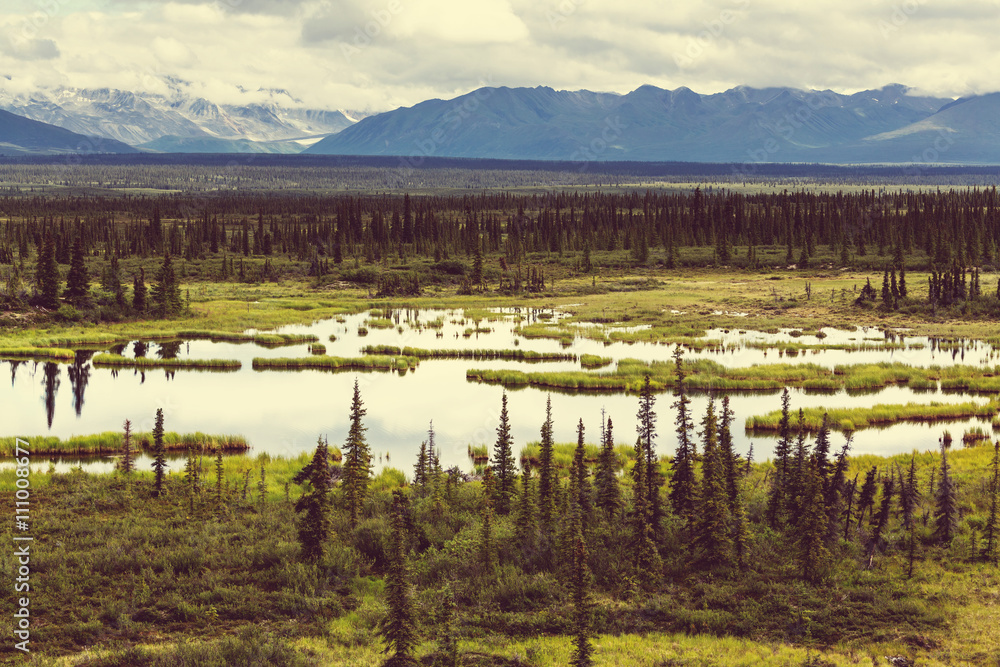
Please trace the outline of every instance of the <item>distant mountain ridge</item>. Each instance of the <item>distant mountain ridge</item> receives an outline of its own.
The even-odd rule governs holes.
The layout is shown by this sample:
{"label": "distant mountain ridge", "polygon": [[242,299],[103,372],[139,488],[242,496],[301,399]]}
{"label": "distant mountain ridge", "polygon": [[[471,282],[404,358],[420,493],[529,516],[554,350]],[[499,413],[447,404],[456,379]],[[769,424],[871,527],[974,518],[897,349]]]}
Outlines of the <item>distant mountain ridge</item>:
{"label": "distant mountain ridge", "polygon": [[217,104],[191,94],[183,82],[167,80],[168,94],[137,93],[107,88],[93,89],[60,88],[35,91],[27,96],[0,91],[0,109],[79,133],[103,137],[152,150],[188,150],[212,146],[218,152],[297,152],[312,143],[353,124],[357,120],[339,110],[317,110],[300,108],[300,103],[284,91],[258,91],[268,101],[239,105]]}
{"label": "distant mountain ridge", "polygon": [[756,89],[742,86],[720,93],[703,96],[684,87],[671,91],[647,85],[623,95],[585,91],[557,91],[547,87],[525,88],[483,88],[451,100],[435,99],[369,117],[306,148],[305,153],[340,155],[398,155],[416,159],[429,156],[450,157],[597,161],[625,160],[758,163],[771,162],[933,162],[1000,163],[1000,93],[956,100],[915,95],[907,87],[896,84],[848,95],[834,92],[775,88]]}
{"label": "distant mountain ridge", "polygon": [[[567,161],[581,162],[626,161],[741,163],[749,166],[764,163],[923,163],[1000,164],[1000,92],[956,99],[921,96],[899,84],[852,94],[778,87],[757,89],[744,86],[705,96],[683,87],[671,91],[646,84],[626,94],[534,88],[487,87],[449,100],[434,99],[379,114],[301,108],[301,102],[282,90],[243,91],[256,102],[240,105],[218,104],[192,94],[189,83],[167,78],[165,94],[135,93],[123,90],[58,88],[20,96],[0,90],[0,109],[86,137],[103,152],[145,151],[167,153],[252,153],[377,156],[401,156],[412,164],[425,157]],[[0,153],[71,152],[69,135],[50,134],[41,141],[38,126],[19,125],[6,118],[10,131],[19,126],[26,134],[21,146],[9,131]]]}
{"label": "distant mountain ridge", "polygon": [[120,142],[100,137],[86,136],[58,127],[0,110],[0,155],[10,156],[33,155],[47,155],[109,153],[135,153],[139,150]]}

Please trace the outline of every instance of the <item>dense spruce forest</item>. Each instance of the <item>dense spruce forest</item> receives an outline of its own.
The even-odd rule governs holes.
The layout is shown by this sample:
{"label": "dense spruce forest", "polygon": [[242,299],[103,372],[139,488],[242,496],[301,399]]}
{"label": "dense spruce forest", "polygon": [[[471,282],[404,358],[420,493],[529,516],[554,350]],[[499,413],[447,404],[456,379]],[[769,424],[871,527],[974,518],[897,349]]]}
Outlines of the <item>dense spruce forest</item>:
{"label": "dense spruce forest", "polygon": [[[1000,266],[1000,202],[995,188],[926,192],[790,192],[746,194],[715,188],[710,191],[609,193],[552,192],[541,194],[484,193],[464,195],[309,196],[227,192],[210,197],[186,195],[138,196],[7,196],[0,199],[0,265],[5,265],[5,304],[57,305],[51,298],[41,298],[36,263],[47,260],[46,242],[59,268],[47,268],[50,279],[56,272],[79,282],[82,274],[102,280],[102,318],[124,315],[124,282],[137,287],[161,267],[163,256],[173,257],[172,269],[184,281],[275,281],[284,278],[312,278],[317,285],[341,281],[367,286],[380,296],[416,295],[427,284],[458,284],[463,291],[538,292],[545,288],[546,279],[643,268],[722,267],[745,269],[848,267],[875,273],[876,287],[868,286],[858,301],[880,302],[892,308],[908,306],[904,271],[930,271],[924,304],[934,307],[973,301],[984,295],[978,273]],[[66,296],[79,302],[90,294],[78,286]],[[885,279],[882,293],[876,292],[880,275]]]}

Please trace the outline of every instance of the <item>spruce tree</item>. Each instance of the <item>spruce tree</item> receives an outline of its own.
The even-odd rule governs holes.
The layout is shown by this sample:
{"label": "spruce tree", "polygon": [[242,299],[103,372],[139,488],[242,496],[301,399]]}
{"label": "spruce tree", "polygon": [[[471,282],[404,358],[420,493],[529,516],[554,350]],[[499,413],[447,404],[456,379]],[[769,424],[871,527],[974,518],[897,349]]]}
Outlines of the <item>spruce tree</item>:
{"label": "spruce tree", "polygon": [[738,492],[735,501],[731,506],[733,554],[737,566],[740,571],[745,571],[748,565],[747,560],[750,538],[749,524],[742,492]]}
{"label": "spruce tree", "polygon": [[581,516],[581,522],[586,530],[591,511],[591,491],[588,468],[585,461],[584,426],[582,418],[578,421],[578,438],[572,465],[570,482],[571,494],[571,500],[575,505]]}
{"label": "spruce tree", "polygon": [[222,447],[218,446],[216,449],[216,502],[218,506],[221,506],[223,501],[224,479],[224,461]]}
{"label": "spruce tree", "polygon": [[380,624],[379,631],[385,645],[384,653],[393,653],[387,665],[408,665],[413,664],[412,654],[419,643],[416,621],[416,613],[410,581],[407,557],[409,540],[407,526],[408,501],[402,490],[393,490],[392,517],[392,533],[390,557],[385,579],[386,600],[389,611]]}
{"label": "spruce tree", "polygon": [[292,484],[307,485],[305,491],[295,504],[295,513],[303,515],[298,520],[298,535],[301,548],[301,555],[304,560],[315,562],[321,559],[325,550],[325,546],[331,532],[331,522],[329,514],[329,494],[332,484],[328,445],[323,438],[319,438],[314,455],[310,462],[292,478]]}
{"label": "spruce tree", "polygon": [[439,597],[436,617],[438,632],[437,631],[438,661],[433,664],[443,667],[458,667],[458,641],[455,630],[454,621],[456,607],[454,594],[450,582],[442,590]]}
{"label": "spruce tree", "polygon": [[55,256],[54,242],[50,233],[46,232],[40,247],[36,271],[36,279],[40,296],[40,306],[49,309],[55,309],[59,307],[59,286],[60,278]]}
{"label": "spruce tree", "polygon": [[530,461],[526,461],[521,477],[521,490],[516,511],[516,538],[523,550],[532,551],[536,545],[537,539],[537,511],[534,488],[532,477],[532,469]]}
{"label": "spruce tree", "polygon": [[427,445],[426,441],[422,441],[420,447],[414,473],[414,485],[418,490],[422,491],[426,490],[428,467],[428,462]]}
{"label": "spruce tree", "polygon": [[141,314],[145,313],[148,307],[147,300],[147,288],[145,284],[144,269],[140,268],[140,273],[134,276],[133,287],[133,298],[132,305],[133,309],[137,314]]}
{"label": "spruce tree", "polygon": [[343,475],[342,486],[352,529],[356,527],[363,505],[372,470],[371,463],[371,453],[364,434],[367,429],[361,422],[366,413],[361,397],[358,382],[355,380],[349,419],[350,427],[343,454]]}
{"label": "spruce tree", "polygon": [[637,415],[637,431],[643,445],[643,451],[646,458],[647,488],[647,497],[650,507],[650,512],[654,535],[658,534],[662,518],[662,511],[660,501],[660,489],[662,481],[659,471],[659,460],[655,453],[655,442],[656,432],[655,428],[657,417],[654,410],[655,400],[652,390],[650,376],[646,374],[643,381],[640,397],[639,409]]}
{"label": "spruce tree", "polygon": [[171,317],[179,314],[182,308],[182,303],[179,286],[172,264],[171,255],[167,251],[156,277],[156,281],[150,293],[154,313],[159,317]]}
{"label": "spruce tree", "polygon": [[824,489],[829,481],[830,467],[829,457],[830,451],[830,429],[828,412],[824,412],[820,428],[817,434],[813,449],[813,455],[815,459],[820,477],[824,484]]}
{"label": "spruce tree", "polygon": [[698,554],[697,559],[702,566],[708,569],[727,566],[731,561],[732,540],[730,532],[729,500],[722,457],[717,438],[717,420],[714,404],[714,397],[710,394],[706,414],[702,422],[703,452],[703,477],[697,513],[697,524],[694,545]]}
{"label": "spruce tree", "polygon": [[608,417],[606,426],[602,430],[602,445],[599,457],[595,482],[597,498],[597,505],[601,508],[608,519],[613,521],[621,508],[621,493],[616,472],[616,458],[614,448],[612,419]]}
{"label": "spruce tree", "polygon": [[[827,543],[835,542],[839,533],[840,519],[844,509],[844,502],[847,485],[846,476],[848,461],[847,457],[853,437],[849,434],[842,449],[838,454],[833,465],[832,470],[827,477],[824,489],[824,500],[827,510],[828,522]],[[850,522],[849,516],[846,522]]]}
{"label": "spruce tree", "polygon": [[783,519],[782,511],[787,505],[787,498],[790,474],[791,442],[790,415],[790,396],[787,386],[783,392],[781,400],[782,405],[779,426],[779,438],[774,451],[774,464],[775,468],[769,491],[766,514],[769,524],[776,528]]}
{"label": "spruce tree", "polygon": [[738,502],[740,473],[737,468],[738,455],[734,452],[731,428],[734,414],[730,407],[730,401],[729,396],[723,396],[722,409],[719,422],[718,437],[720,457],[722,464],[722,470],[730,511],[734,513]]}
{"label": "spruce tree", "polygon": [[124,423],[124,434],[122,446],[122,456],[119,465],[120,469],[125,476],[129,479],[135,468],[134,456],[132,439],[131,422],[127,418]]}
{"label": "spruce tree", "polygon": [[955,486],[950,474],[950,468],[947,458],[946,448],[942,445],[941,452],[941,459],[940,476],[935,497],[934,526],[933,536],[936,542],[946,546],[950,544],[957,528],[957,498]]}
{"label": "spruce tree", "polygon": [[551,396],[547,396],[546,406],[546,419],[540,429],[539,468],[539,512],[542,525],[546,531],[550,533],[554,521],[555,507],[555,493],[558,480],[553,458],[553,425],[551,411]]}
{"label": "spruce tree", "polygon": [[632,536],[631,551],[634,557],[634,580],[641,589],[650,591],[655,588],[662,574],[662,561],[657,550],[651,525],[649,519],[650,510],[646,496],[648,489],[646,482],[646,462],[641,441],[637,438],[635,449],[636,459],[633,469],[633,509],[630,522]]}
{"label": "spruce tree", "polygon": [[798,412],[796,430],[796,445],[789,466],[788,479],[784,495],[786,500],[785,515],[792,526],[796,525],[800,517],[800,504],[804,494],[803,488],[807,474],[806,467],[809,463],[810,457],[806,443],[806,432],[804,424],[804,412],[801,407]]}
{"label": "spruce tree", "polygon": [[155,477],[154,488],[154,495],[158,497],[162,495],[165,474],[167,466],[166,461],[166,454],[164,444],[164,420],[162,408],[158,408],[156,412],[154,427],[152,432],[153,442],[153,461],[152,465]]}
{"label": "spruce tree", "polygon": [[493,541],[493,522],[494,518],[493,501],[495,494],[495,480],[491,467],[487,466],[484,473],[483,486],[483,494],[481,502],[480,521],[480,526],[478,542],[479,561],[483,572],[487,575],[492,574],[495,567],[495,555]]}
{"label": "spruce tree", "polygon": [[857,522],[858,530],[860,530],[866,513],[873,509],[874,501],[877,493],[878,473],[877,466],[874,466],[866,473],[865,478],[859,493],[856,505],[857,509]]}
{"label": "spruce tree", "polygon": [[801,574],[804,579],[814,582],[818,580],[828,553],[824,543],[828,528],[827,511],[824,502],[822,482],[817,465],[807,465],[805,478],[803,482],[800,520],[796,529],[796,550]]}
{"label": "spruce tree", "polygon": [[502,397],[502,405],[499,424],[497,428],[497,438],[491,463],[496,477],[496,491],[495,504],[497,513],[503,515],[508,514],[511,508],[511,501],[515,494],[515,470],[516,464],[513,452],[513,444],[508,413],[506,392],[504,391]]}
{"label": "spruce tree", "polygon": [[690,401],[687,397],[684,385],[683,352],[678,344],[673,354],[675,365],[675,402],[671,405],[678,411],[675,422],[678,442],[673,464],[673,473],[670,483],[670,500],[674,513],[684,520],[690,530],[693,526],[696,508],[695,503],[695,479],[694,462],[695,450],[691,435],[693,428],[690,412]]}
{"label": "spruce tree", "polygon": [[592,605],[589,593],[591,575],[589,570],[587,548],[582,525],[582,517],[575,513],[572,520],[573,529],[571,580],[571,594],[573,606],[573,649],[569,663],[574,667],[589,667],[593,664],[593,648],[590,641],[592,631],[591,627]]}
{"label": "spruce tree", "polygon": [[894,491],[894,477],[891,475],[883,480],[882,489],[882,498],[878,512],[871,517],[870,526],[872,531],[869,538],[868,551],[868,567],[871,567],[875,553],[883,545],[883,535],[888,526]]}
{"label": "spruce tree", "polygon": [[70,267],[67,277],[67,284],[64,295],[67,300],[75,304],[85,304],[88,299],[89,289],[89,279],[86,267],[82,238],[82,234],[77,234],[74,242]]}
{"label": "spruce tree", "polygon": [[901,482],[899,495],[900,497],[900,506],[903,522],[903,527],[909,530],[914,522],[914,514],[920,499],[920,493],[916,476],[916,472],[915,453],[911,457],[911,461],[905,480],[900,474]]}

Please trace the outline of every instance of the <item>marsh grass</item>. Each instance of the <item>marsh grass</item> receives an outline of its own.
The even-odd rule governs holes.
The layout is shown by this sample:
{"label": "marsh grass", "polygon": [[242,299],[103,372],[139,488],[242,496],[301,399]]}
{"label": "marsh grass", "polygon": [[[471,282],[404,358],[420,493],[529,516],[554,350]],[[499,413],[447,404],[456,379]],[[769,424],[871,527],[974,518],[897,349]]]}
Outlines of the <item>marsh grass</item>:
{"label": "marsh grass", "polygon": [[[558,468],[567,470],[571,467],[575,453],[576,443],[554,443],[553,448],[553,462]],[[614,447],[616,470],[622,470],[631,465],[635,456],[634,447],[628,445],[620,444]],[[535,441],[527,444],[520,450],[519,459],[522,466],[528,461],[536,470],[539,465],[540,442]],[[591,443],[585,443],[585,462],[593,466],[597,463],[600,452],[600,445]]]}
{"label": "marsh grass", "polygon": [[91,362],[96,367],[110,367],[144,369],[149,368],[178,369],[194,369],[232,371],[239,370],[243,364],[237,360],[209,359],[154,359],[142,357],[132,358],[119,355],[105,353],[96,355]]}
{"label": "marsh grass", "polygon": [[577,357],[573,354],[548,352],[540,352],[518,349],[514,350],[498,349],[429,349],[406,347],[401,348],[389,345],[365,346],[361,351],[366,355],[383,355],[415,357],[421,359],[463,359],[486,360],[507,360],[531,362],[556,361],[575,361]]}
{"label": "marsh grass", "polygon": [[580,363],[582,368],[592,369],[601,368],[609,365],[612,363],[612,359],[608,357],[603,357],[591,354],[582,354],[580,357]]}
{"label": "marsh grass", "polygon": [[[817,364],[770,363],[731,369],[709,359],[696,359],[684,362],[686,371],[685,386],[692,390],[708,391],[775,392],[787,387],[798,387],[815,392],[834,392],[844,389],[851,392],[876,391],[892,385],[910,386],[919,391],[935,390],[940,379],[942,389],[1000,393],[1000,369],[963,365],[959,366],[918,368],[899,363],[872,363],[836,366],[832,371]],[[525,373],[520,371],[468,369],[467,380],[514,387],[530,385],[565,390],[635,392],[640,391],[645,374],[649,375],[654,391],[663,391],[673,387],[675,370],[673,362],[648,361],[626,358],[618,361],[614,369],[597,372],[575,371]]]}
{"label": "marsh grass", "polygon": [[365,326],[374,329],[392,329],[395,325],[391,319],[381,317],[373,317],[365,320]]}
{"label": "marsh grass", "polygon": [[300,358],[253,358],[253,370],[287,370],[310,369],[335,370],[363,370],[406,371],[417,367],[420,361],[417,357],[409,356],[370,355],[362,357],[349,358],[343,357],[319,356]]}
{"label": "marsh grass", "polygon": [[75,357],[74,350],[64,348],[46,347],[22,347],[14,348],[0,349],[0,359],[20,358],[73,361]]}
{"label": "marsh grass", "polygon": [[[930,422],[972,418],[990,419],[996,416],[1000,406],[998,402],[981,403],[967,402],[956,404],[945,404],[937,402],[923,404],[911,403],[904,404],[879,404],[869,407],[839,408],[804,408],[804,427],[813,434],[819,430],[824,413],[828,413],[830,422],[836,430],[851,431],[876,426],[884,426],[900,422]],[[748,417],[745,424],[746,430],[753,433],[778,432],[780,428],[781,411],[777,410],[764,415]]]}
{"label": "marsh grass", "polygon": [[478,445],[468,444],[468,457],[476,464],[483,464],[489,461],[489,450],[487,445],[483,444],[476,444]]}
{"label": "marsh grass", "polygon": [[966,430],[962,437],[963,445],[968,447],[977,446],[989,442],[991,438],[990,434],[986,432],[986,430],[979,426],[975,426]]}
{"label": "marsh grass", "polygon": [[[78,436],[63,439],[53,436],[37,436],[27,438],[33,455],[93,456],[121,453],[123,433],[110,431],[101,433]],[[189,447],[199,451],[213,451],[220,448],[225,452],[246,452],[250,445],[242,435],[212,435],[199,432],[182,434],[167,431],[164,435],[164,448],[169,451],[186,451]],[[0,457],[8,458],[14,456],[16,438],[3,436],[0,440]],[[139,432],[133,434],[133,442],[143,449],[148,451],[152,446],[153,441],[151,433]]]}

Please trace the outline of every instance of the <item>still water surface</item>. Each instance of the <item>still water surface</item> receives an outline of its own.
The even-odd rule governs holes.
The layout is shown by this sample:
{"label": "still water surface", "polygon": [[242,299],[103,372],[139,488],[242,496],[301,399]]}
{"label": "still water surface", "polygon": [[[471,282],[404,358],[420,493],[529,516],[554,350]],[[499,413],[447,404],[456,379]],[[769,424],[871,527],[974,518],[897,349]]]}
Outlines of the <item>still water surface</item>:
{"label": "still water surface", "polygon": [[[289,456],[311,450],[320,435],[339,447],[346,435],[353,382],[358,379],[366,409],[367,436],[378,464],[387,464],[410,470],[432,419],[443,464],[470,469],[466,446],[471,443],[493,443],[503,388],[465,381],[467,368],[514,369],[528,371],[581,370],[576,360],[527,364],[514,361],[426,360],[409,372],[254,371],[251,366],[253,357],[304,357],[310,354],[308,343],[271,349],[251,344],[202,341],[132,342],[111,349],[126,356],[239,359],[244,367],[234,372],[113,370],[91,366],[92,351],[79,351],[74,364],[0,361],[0,401],[0,435],[64,437],[120,429],[125,418],[131,419],[136,430],[150,430],[156,409],[163,408],[168,431],[245,434],[255,452]],[[429,348],[520,349],[668,361],[673,345],[607,343],[577,337],[568,348],[556,340],[523,338],[515,330],[520,323],[560,320],[562,314],[509,308],[490,321],[466,321],[461,310],[395,311],[392,329],[369,328],[366,336],[357,332],[372,315],[365,313],[279,329],[283,333],[314,333],[332,356],[359,357],[363,346],[380,344]],[[839,350],[807,350],[790,357],[781,348],[760,349],[750,344],[842,344],[882,347],[887,337],[876,329],[825,330],[826,337],[734,330],[711,330],[708,337],[721,341],[717,348],[688,352],[688,358],[707,357],[732,368],[765,363],[814,363],[824,366],[889,361],[917,366],[997,363],[991,345],[976,342],[942,351],[934,341],[910,336],[902,341],[903,349]],[[612,418],[617,442],[634,443],[636,395],[548,392],[533,388],[507,391],[515,449],[538,439],[547,394],[551,396],[557,442],[575,442],[577,420],[583,419],[589,442],[598,442],[602,410]],[[960,438],[969,422],[899,425],[855,433],[853,452],[885,454],[932,448],[945,428]],[[915,392],[905,387],[889,387],[873,395],[815,394],[792,390],[792,408],[816,406],[865,406],[877,403],[969,401],[969,395]],[[748,435],[742,429],[745,418],[779,408],[778,394],[731,395],[736,449],[745,454],[752,442],[756,460],[770,456],[774,438]],[[675,447],[671,394],[659,394],[657,402],[659,451],[670,452]],[[694,395],[692,405],[696,424],[706,408],[707,396]],[[844,439],[837,434],[833,445],[839,448]],[[490,329],[465,336],[467,329]],[[438,328],[426,325],[440,319]]]}

